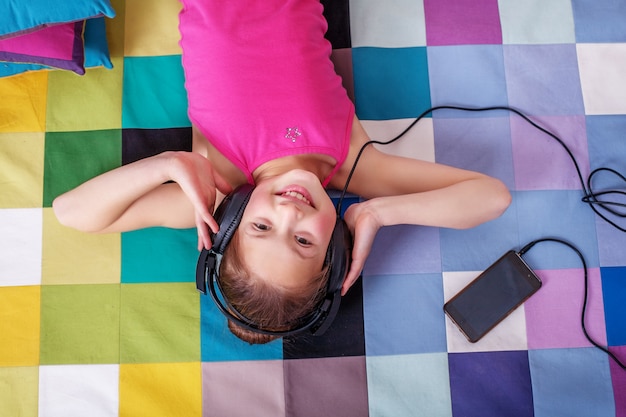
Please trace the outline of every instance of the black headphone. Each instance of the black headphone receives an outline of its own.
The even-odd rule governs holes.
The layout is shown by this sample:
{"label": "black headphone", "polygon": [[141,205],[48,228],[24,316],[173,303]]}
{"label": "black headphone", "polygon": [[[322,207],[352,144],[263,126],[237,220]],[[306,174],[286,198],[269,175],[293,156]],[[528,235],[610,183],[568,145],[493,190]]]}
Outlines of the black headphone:
{"label": "black headphone", "polygon": [[336,222],[326,254],[325,264],[329,267],[327,288],[324,298],[312,313],[300,319],[299,324],[289,330],[277,331],[264,329],[242,314],[229,302],[223,294],[219,279],[219,271],[222,257],[241,221],[245,209],[254,189],[254,185],[246,184],[238,187],[231,193],[225,197],[215,212],[214,217],[219,226],[219,232],[211,235],[213,244],[210,250],[203,249],[200,255],[196,270],[196,287],[201,293],[206,294],[208,290],[219,311],[227,318],[243,328],[257,333],[282,337],[308,332],[314,335],[321,335],[329,328],[337,314],[340,305],[342,284],[349,268],[351,256],[352,240],[351,234],[344,220],[340,217],[338,208]]}

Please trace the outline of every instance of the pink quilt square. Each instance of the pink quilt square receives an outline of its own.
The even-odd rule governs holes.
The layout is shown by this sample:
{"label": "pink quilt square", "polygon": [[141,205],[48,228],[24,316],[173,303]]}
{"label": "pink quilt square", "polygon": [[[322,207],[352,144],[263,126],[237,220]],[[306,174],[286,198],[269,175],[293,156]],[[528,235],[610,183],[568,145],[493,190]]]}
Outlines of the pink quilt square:
{"label": "pink quilt square", "polygon": [[[581,311],[584,293],[584,274],[582,269],[564,269],[562,270],[540,270],[536,272],[543,282],[542,288],[526,302],[525,307],[527,326],[528,349],[572,348],[585,347],[591,346],[584,336],[581,326]],[[601,344],[606,345],[606,332],[605,328],[602,289],[599,270],[595,268],[588,268],[589,274],[589,293],[586,318],[586,324],[588,332],[595,341]]]}
{"label": "pink quilt square", "polygon": [[426,37],[428,46],[492,44],[502,44],[502,33],[497,0],[424,0],[424,11],[426,18]]}

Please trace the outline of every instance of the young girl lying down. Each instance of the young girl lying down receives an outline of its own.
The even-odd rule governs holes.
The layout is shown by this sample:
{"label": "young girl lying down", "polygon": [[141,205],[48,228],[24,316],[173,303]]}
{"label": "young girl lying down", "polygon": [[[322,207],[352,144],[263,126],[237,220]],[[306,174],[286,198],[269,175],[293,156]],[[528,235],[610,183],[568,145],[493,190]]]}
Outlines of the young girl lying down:
{"label": "young girl lying down", "polygon": [[[222,260],[220,279],[224,287],[237,289],[224,294],[233,308],[266,330],[286,330],[298,318],[307,316],[317,305],[327,282],[325,256],[337,217],[326,188],[342,189],[361,146],[369,140],[330,60],[331,46],[324,36],[327,27],[319,0],[239,0],[235,1],[185,0],[180,17],[181,44],[189,106],[188,114],[193,126],[193,152],[166,152],[121,167],[101,175],[58,197],[52,205],[60,223],[86,232],[107,233],[157,226],[176,228],[197,227],[199,248],[211,248],[211,233],[219,230],[212,211],[225,195],[241,184],[249,183],[255,186],[238,228]],[[499,180],[478,173],[430,162],[387,155],[370,146],[365,149],[347,190],[366,199],[347,208],[344,218],[353,236],[352,260],[341,290],[343,296],[358,278],[378,230],[385,225],[408,224],[467,229],[499,216],[510,205],[510,193]],[[229,323],[232,333],[252,343],[263,343],[275,338]]]}

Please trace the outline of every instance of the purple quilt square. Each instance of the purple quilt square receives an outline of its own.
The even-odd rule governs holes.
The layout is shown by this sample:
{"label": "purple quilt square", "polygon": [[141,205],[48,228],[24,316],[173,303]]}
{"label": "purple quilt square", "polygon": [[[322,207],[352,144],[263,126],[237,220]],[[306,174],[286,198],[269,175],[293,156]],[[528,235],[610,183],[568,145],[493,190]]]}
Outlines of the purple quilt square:
{"label": "purple quilt square", "polygon": [[424,0],[424,9],[426,20],[426,29],[427,45],[432,46],[467,44],[499,44],[503,41],[497,0]]}
{"label": "purple quilt square", "polygon": [[378,233],[363,271],[364,275],[408,274],[416,273],[441,272],[441,261],[439,241],[439,233],[437,228],[401,225],[382,228]]}
{"label": "purple quilt square", "polygon": [[253,416],[266,417],[285,416],[283,361],[244,361],[210,362],[202,364],[202,392],[205,415],[220,416]]}
{"label": "purple quilt square", "polygon": [[330,416],[339,415],[346,417],[358,417],[368,415],[366,363],[365,357],[345,357],[339,358],[289,360],[284,361],[286,415],[304,417]]}
{"label": "purple quilt square", "polygon": [[509,188],[513,188],[514,183],[513,166],[511,162],[511,131],[508,117],[501,117],[495,118],[488,117],[484,118],[446,119],[437,118],[433,120],[435,139],[435,156],[437,162],[456,167],[480,172],[497,178],[504,182]]}
{"label": "purple quilt square", "polygon": [[528,113],[546,115],[584,115],[584,108],[579,73],[577,54],[575,45],[569,44],[560,45],[504,45],[503,50],[509,101],[510,105]]}
{"label": "purple quilt square", "polygon": [[450,384],[452,403],[453,415],[468,417],[533,417],[533,396],[527,351],[509,351],[507,352],[465,353],[449,354]]}
{"label": "purple quilt square", "polygon": [[[626,417],[626,372],[615,362],[611,360],[610,366],[613,384],[613,390],[615,399],[616,417]],[[624,365],[626,362],[626,346],[617,347],[611,348],[612,353],[617,356]]]}
{"label": "purple quilt square", "polygon": [[[513,152],[513,163],[515,171],[516,190],[567,189],[578,190],[582,189],[581,181],[572,159],[563,146],[553,138],[537,129],[520,117],[512,117],[511,122],[511,129]],[[552,117],[531,118],[535,123],[559,137],[571,151],[581,172],[584,181],[589,174],[588,151],[586,136],[586,124],[584,116],[562,116]]]}
{"label": "purple quilt square", "polygon": [[[564,269],[560,270],[542,270],[535,271],[542,281],[542,288],[525,303],[525,311],[526,315],[528,348],[535,349],[582,347],[592,346],[584,336],[581,324],[581,314],[584,295],[584,275],[582,269]],[[600,344],[606,345],[606,332],[605,328],[602,289],[598,268],[589,269],[589,291],[585,322],[589,335]]]}
{"label": "purple quilt square", "polygon": [[[596,225],[598,240],[599,261],[601,266],[607,267],[610,266],[621,266],[626,265],[626,234],[615,227],[597,215],[596,220]],[[616,218],[608,213],[604,212],[603,215],[607,215],[609,219],[622,227],[626,227],[626,221],[622,218]]]}

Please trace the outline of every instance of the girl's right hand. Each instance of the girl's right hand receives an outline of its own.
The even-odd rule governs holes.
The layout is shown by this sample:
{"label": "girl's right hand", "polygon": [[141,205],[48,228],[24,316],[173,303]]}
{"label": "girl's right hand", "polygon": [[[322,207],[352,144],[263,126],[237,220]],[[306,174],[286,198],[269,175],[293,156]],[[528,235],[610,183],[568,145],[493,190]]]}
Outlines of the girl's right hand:
{"label": "girl's right hand", "polygon": [[212,214],[214,210],[218,190],[224,194],[232,192],[232,186],[220,175],[207,158],[195,152],[182,152],[174,152],[170,153],[169,177],[179,185],[194,207],[195,213],[195,222],[198,233],[198,250],[204,248],[209,249],[212,244],[210,237],[209,229],[214,233],[218,233],[219,227]]}

